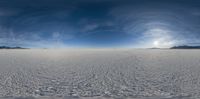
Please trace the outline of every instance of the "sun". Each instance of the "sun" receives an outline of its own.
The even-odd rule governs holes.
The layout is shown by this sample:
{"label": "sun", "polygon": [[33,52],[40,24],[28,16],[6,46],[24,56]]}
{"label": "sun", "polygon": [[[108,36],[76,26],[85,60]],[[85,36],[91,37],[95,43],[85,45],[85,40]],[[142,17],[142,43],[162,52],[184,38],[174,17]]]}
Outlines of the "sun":
{"label": "sun", "polygon": [[154,47],[159,47],[159,40],[158,42],[157,40],[153,42]]}

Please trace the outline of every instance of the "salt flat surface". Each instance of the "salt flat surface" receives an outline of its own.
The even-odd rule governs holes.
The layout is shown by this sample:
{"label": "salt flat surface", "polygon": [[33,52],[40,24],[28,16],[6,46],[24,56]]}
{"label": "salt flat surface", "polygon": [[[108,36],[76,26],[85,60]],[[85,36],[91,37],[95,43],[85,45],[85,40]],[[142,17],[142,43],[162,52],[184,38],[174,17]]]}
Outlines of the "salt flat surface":
{"label": "salt flat surface", "polygon": [[0,50],[0,95],[1,99],[73,99],[143,99],[200,99],[200,50],[175,50],[143,49],[80,49],[72,50],[74,49],[58,50],[32,49],[30,50]]}

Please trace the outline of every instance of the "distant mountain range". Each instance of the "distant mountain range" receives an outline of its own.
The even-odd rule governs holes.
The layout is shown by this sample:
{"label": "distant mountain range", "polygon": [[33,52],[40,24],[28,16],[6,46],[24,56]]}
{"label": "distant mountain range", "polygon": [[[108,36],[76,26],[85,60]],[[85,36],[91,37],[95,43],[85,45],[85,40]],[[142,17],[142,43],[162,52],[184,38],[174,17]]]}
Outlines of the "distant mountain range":
{"label": "distant mountain range", "polygon": [[200,49],[200,46],[192,46],[184,45],[182,46],[176,46],[169,48],[172,49]]}
{"label": "distant mountain range", "polygon": [[14,47],[6,46],[0,46],[0,49],[27,49],[29,48],[17,47],[19,46]]}

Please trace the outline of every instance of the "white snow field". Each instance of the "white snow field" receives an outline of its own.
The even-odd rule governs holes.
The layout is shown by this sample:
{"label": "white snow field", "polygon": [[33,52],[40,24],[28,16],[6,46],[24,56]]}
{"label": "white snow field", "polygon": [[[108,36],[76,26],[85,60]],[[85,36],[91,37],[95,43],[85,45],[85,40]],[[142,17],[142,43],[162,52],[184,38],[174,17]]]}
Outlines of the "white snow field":
{"label": "white snow field", "polygon": [[165,49],[167,50],[151,49],[75,49],[58,50],[36,49],[28,49],[24,50],[0,50],[0,99],[200,99],[200,50],[173,50]]}

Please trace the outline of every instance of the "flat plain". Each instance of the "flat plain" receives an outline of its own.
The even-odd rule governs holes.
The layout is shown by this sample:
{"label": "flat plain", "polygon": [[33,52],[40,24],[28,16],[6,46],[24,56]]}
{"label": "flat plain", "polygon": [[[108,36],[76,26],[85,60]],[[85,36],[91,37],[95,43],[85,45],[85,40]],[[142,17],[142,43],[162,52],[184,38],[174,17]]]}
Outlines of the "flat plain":
{"label": "flat plain", "polygon": [[0,50],[0,99],[49,99],[50,96],[53,99],[115,99],[186,99],[200,99],[200,50],[181,50],[159,49],[25,49],[23,50]]}

